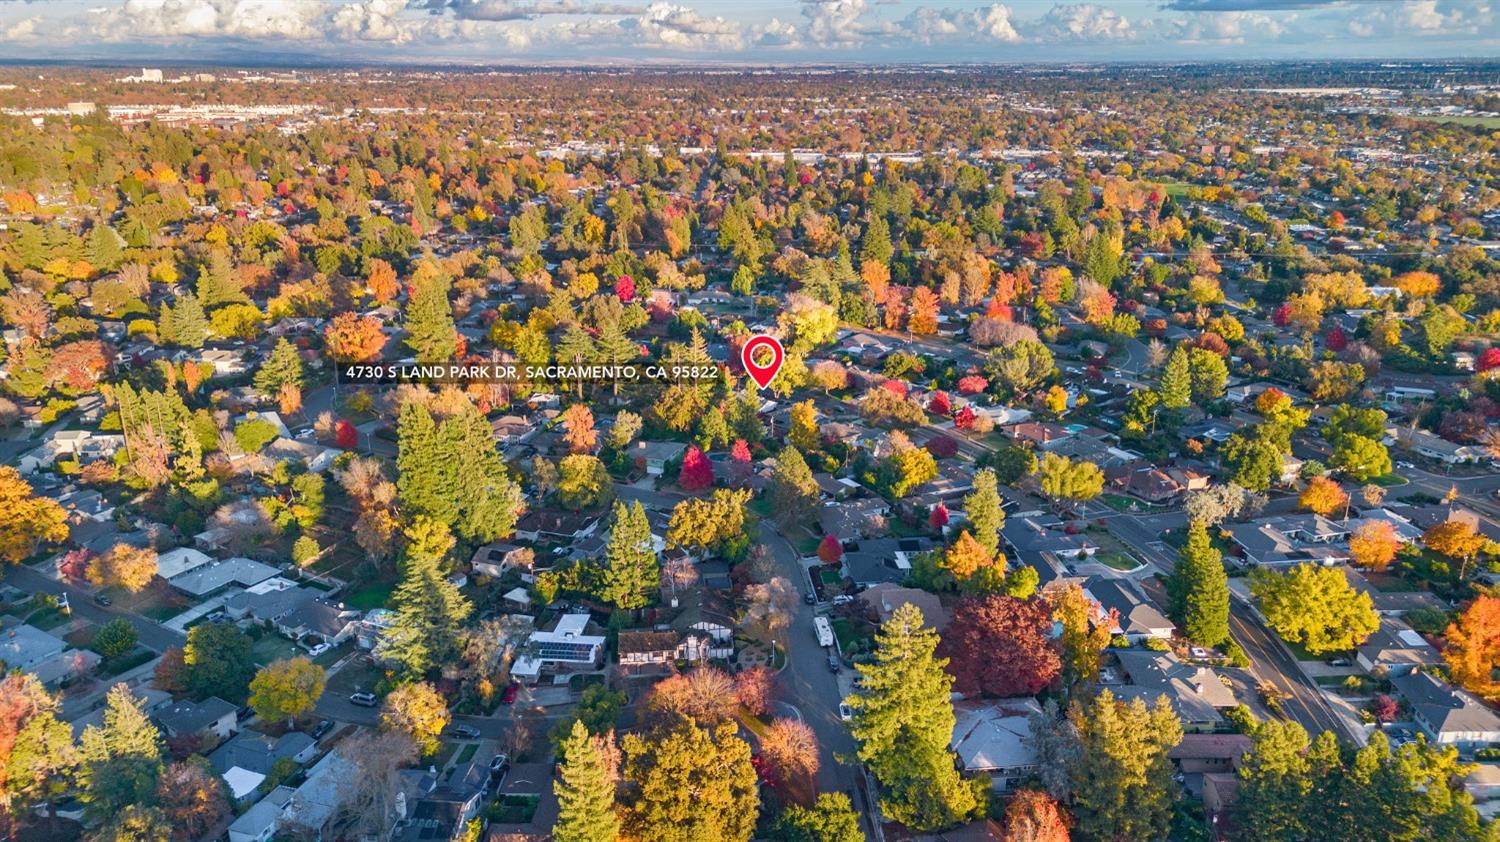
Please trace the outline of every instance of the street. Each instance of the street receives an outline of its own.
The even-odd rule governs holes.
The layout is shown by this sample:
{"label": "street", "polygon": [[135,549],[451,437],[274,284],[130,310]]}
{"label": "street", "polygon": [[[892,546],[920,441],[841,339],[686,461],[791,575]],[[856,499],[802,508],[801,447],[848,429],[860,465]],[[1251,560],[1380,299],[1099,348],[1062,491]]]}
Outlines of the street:
{"label": "street", "polygon": [[159,653],[171,646],[183,646],[187,636],[139,615],[112,607],[101,606],[93,601],[94,593],[93,589],[54,580],[30,567],[23,565],[10,565],[3,570],[5,581],[27,592],[43,592],[55,595],[66,592],[74,615],[98,625],[122,616],[137,629],[139,642]]}

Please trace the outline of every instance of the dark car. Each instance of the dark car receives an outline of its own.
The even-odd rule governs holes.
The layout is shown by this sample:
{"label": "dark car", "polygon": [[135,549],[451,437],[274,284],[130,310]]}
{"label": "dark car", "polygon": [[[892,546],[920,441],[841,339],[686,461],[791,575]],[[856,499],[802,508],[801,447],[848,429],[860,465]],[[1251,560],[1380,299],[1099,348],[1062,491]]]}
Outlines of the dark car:
{"label": "dark car", "polygon": [[481,735],[478,729],[468,725],[462,724],[455,724],[448,729],[448,733],[453,736],[466,739],[478,739]]}
{"label": "dark car", "polygon": [[492,758],[489,764],[490,772],[499,772],[510,767],[507,753],[499,753]]}
{"label": "dark car", "polygon": [[835,673],[839,673],[841,670],[841,663],[837,655],[833,654],[829,654],[827,660],[827,664],[830,672]]}
{"label": "dark car", "polygon": [[102,606],[108,606],[112,604],[112,600],[109,596],[102,594],[98,594],[94,596],[94,602]]}
{"label": "dark car", "polygon": [[333,723],[329,720],[321,720],[315,727],[311,733],[311,736],[314,740],[319,739],[332,729]]}
{"label": "dark car", "polygon": [[505,704],[511,704],[515,702],[518,696],[520,688],[519,684],[515,683],[510,683],[503,692],[501,698],[501,702]]}

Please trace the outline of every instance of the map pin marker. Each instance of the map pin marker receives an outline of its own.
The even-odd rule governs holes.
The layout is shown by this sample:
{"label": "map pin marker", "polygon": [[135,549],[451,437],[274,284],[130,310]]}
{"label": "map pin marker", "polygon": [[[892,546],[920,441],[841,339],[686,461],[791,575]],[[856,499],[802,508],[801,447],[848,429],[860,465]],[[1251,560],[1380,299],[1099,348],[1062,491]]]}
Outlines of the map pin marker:
{"label": "map pin marker", "polygon": [[[762,390],[767,387],[779,371],[784,361],[784,350],[778,339],[765,333],[751,337],[741,348],[741,365]],[[769,362],[763,365],[755,363],[754,352],[762,349],[769,349],[773,354]]]}

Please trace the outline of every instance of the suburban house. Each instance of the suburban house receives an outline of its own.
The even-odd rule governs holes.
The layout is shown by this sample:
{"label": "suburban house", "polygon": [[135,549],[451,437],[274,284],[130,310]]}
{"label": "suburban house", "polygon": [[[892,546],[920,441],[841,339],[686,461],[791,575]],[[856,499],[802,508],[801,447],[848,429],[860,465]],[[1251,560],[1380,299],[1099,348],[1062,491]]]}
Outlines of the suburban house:
{"label": "suburban house", "polygon": [[239,801],[252,795],[272,770],[277,761],[286,758],[300,766],[310,761],[316,753],[316,742],[308,735],[300,731],[289,731],[278,739],[248,729],[237,733],[209,755],[208,760],[230,787],[234,800]]}
{"label": "suburban house", "polygon": [[1074,559],[1093,555],[1099,547],[1085,535],[1072,531],[1062,524],[1055,522],[1046,522],[1030,517],[1007,519],[1002,529],[1002,536],[1016,558],[1030,558],[1041,553],[1050,553],[1061,559]]}
{"label": "suburban house", "polygon": [[907,604],[913,604],[921,611],[925,625],[940,632],[947,626],[950,618],[937,595],[930,592],[889,583],[882,583],[869,587],[858,595],[859,600],[876,623],[883,623],[890,619],[896,609]]}
{"label": "suburban house", "polygon": [[1030,717],[1042,711],[1034,699],[1024,698],[999,701],[959,701],[954,704],[955,724],[950,746],[967,775],[990,777],[992,789],[1005,792],[1037,770],[1036,754],[1030,739]]}
{"label": "suburban house", "polygon": [[471,559],[471,565],[473,572],[493,578],[503,577],[508,571],[514,569],[522,571],[523,579],[533,570],[534,554],[531,548],[502,541],[484,545],[477,549]]}
{"label": "suburban house", "polygon": [[352,636],[361,614],[358,610],[347,608],[341,603],[332,603],[322,598],[303,602],[273,620],[273,626],[283,635],[296,641],[307,635],[316,635],[331,646],[337,646]]}
{"label": "suburban house", "polygon": [[1030,445],[1041,450],[1051,450],[1059,443],[1074,435],[1072,431],[1060,425],[1046,422],[1025,422],[999,428],[1004,434],[1017,444]]}
{"label": "suburban house", "polygon": [[734,648],[716,643],[713,636],[703,632],[691,631],[685,632],[671,631],[625,630],[618,633],[617,653],[621,666],[634,667],[654,665],[670,665],[680,661],[698,663],[715,658],[732,656]]}
{"label": "suburban house", "polygon": [[681,442],[659,441],[638,441],[629,451],[631,458],[637,466],[643,468],[648,476],[660,476],[664,474],[667,464],[678,458],[686,449],[687,445]]}
{"label": "suburban house", "polygon": [[606,638],[601,635],[584,634],[591,618],[588,613],[563,615],[552,631],[532,631],[512,667],[512,677],[524,681],[535,682],[543,669],[568,670],[590,670],[599,666]]}
{"label": "suburban house", "polygon": [[1405,447],[1424,457],[1452,465],[1481,461],[1486,458],[1486,449],[1480,445],[1462,445],[1423,430],[1411,430],[1400,435],[1398,441]]}
{"label": "suburban house", "polygon": [[825,503],[818,514],[823,535],[831,535],[842,541],[855,540],[886,534],[886,519],[890,510],[889,504],[881,497],[870,497],[851,500]]}
{"label": "suburban house", "polygon": [[228,828],[229,842],[270,842],[280,827],[281,822],[288,812],[288,807],[296,791],[286,786],[278,786],[264,798],[252,806],[237,818]]}
{"label": "suburban house", "polygon": [[1134,646],[1148,639],[1170,639],[1176,626],[1150,603],[1131,581],[1123,579],[1097,577],[1088,582],[1085,588],[1087,595],[1107,614],[1112,611],[1117,615],[1116,625],[1112,632],[1128,638]]}
{"label": "suburban house", "polygon": [[318,599],[323,592],[300,586],[287,579],[277,576],[234,594],[224,600],[223,610],[231,618],[238,621],[243,620],[269,626],[273,625],[276,619],[305,603]]}
{"label": "suburban house", "polygon": [[476,816],[482,789],[456,789],[446,785],[438,787],[436,777],[423,773],[414,792],[400,791],[396,800],[397,820],[389,837],[394,842],[454,842],[464,837],[469,820]]}
{"label": "suburban house", "polygon": [[294,791],[278,821],[278,826],[290,824],[311,830],[317,839],[323,839],[330,823],[337,815],[341,793],[345,787],[344,782],[358,773],[357,764],[343,755],[339,749],[328,753],[309,770],[303,783]]}
{"label": "suburban house", "polygon": [[235,557],[194,568],[169,579],[169,585],[190,596],[201,598],[213,595],[231,586],[248,588],[277,576],[279,572],[276,568],[247,558]]}
{"label": "suburban house", "polygon": [[1453,688],[1426,672],[1416,671],[1391,679],[1392,687],[1407,703],[1417,726],[1436,744],[1457,746],[1464,753],[1500,742],[1500,717],[1465,691]]}
{"label": "suburban house", "polygon": [[933,548],[934,544],[930,539],[923,537],[903,538],[878,538],[862,540],[845,544],[842,565],[843,576],[854,582],[857,587],[867,587],[882,583],[902,583],[909,575],[916,556]]}
{"label": "suburban house", "polygon": [[516,527],[515,538],[532,543],[541,542],[571,544],[593,535],[597,530],[602,520],[600,515],[554,509],[530,510],[520,518]]}
{"label": "suburban house", "polygon": [[213,563],[213,558],[200,550],[190,547],[180,547],[159,554],[157,561],[157,575],[169,581],[176,577],[195,569]]}
{"label": "suburban house", "polygon": [[183,700],[162,708],[154,712],[153,717],[168,737],[205,733],[212,733],[220,739],[228,739],[239,727],[236,706],[214,695],[201,702]]}
{"label": "suburban house", "polygon": [[1148,704],[1154,703],[1160,695],[1167,698],[1187,731],[1206,731],[1215,729],[1224,722],[1220,711],[1235,707],[1237,702],[1231,689],[1222,682],[1218,673],[1207,667],[1185,664],[1169,652],[1130,649],[1115,651],[1121,667],[1130,680],[1128,684],[1108,688],[1118,697],[1125,699],[1140,698]]}
{"label": "suburban house", "polygon": [[1398,619],[1382,617],[1379,628],[1365,643],[1357,648],[1355,660],[1361,669],[1370,674],[1380,673],[1391,676],[1405,675],[1419,668],[1439,665],[1443,662],[1440,654],[1423,636]]}
{"label": "suburban house", "polygon": [[1234,543],[1247,563],[1260,566],[1294,565],[1306,562],[1328,565],[1349,560],[1349,553],[1344,540],[1349,534],[1345,527],[1318,514],[1281,515],[1244,524],[1231,524],[1226,527]]}
{"label": "suburban house", "polygon": [[36,666],[61,655],[66,647],[65,641],[49,633],[24,623],[0,631],[0,662],[6,670],[33,671]]}

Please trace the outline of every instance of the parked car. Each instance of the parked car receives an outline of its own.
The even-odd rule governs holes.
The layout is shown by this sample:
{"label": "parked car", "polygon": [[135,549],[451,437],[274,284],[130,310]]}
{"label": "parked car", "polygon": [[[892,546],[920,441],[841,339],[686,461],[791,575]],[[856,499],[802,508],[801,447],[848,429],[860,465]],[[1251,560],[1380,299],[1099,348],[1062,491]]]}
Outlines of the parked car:
{"label": "parked car", "polygon": [[504,753],[499,753],[492,758],[489,765],[491,772],[498,772],[509,767],[508,755]]}
{"label": "parked car", "polygon": [[829,654],[827,658],[827,664],[830,672],[837,673],[841,671],[841,664],[837,654]]}
{"label": "parked car", "polygon": [[848,704],[840,702],[838,709],[840,719],[846,721],[852,720],[853,716],[853,710]]}
{"label": "parked car", "polygon": [[817,597],[814,591],[808,590],[804,595],[804,602],[809,605],[815,605],[817,602]]}
{"label": "parked car", "polygon": [[376,707],[378,704],[378,699],[373,693],[365,691],[361,691],[351,694],[350,699],[350,703],[365,707]]}
{"label": "parked car", "polygon": [[510,704],[514,703],[518,696],[520,688],[519,684],[512,682],[504,690],[501,697],[501,702],[505,704]]}
{"label": "parked car", "polygon": [[310,736],[315,740],[319,739],[331,730],[333,726],[333,722],[329,720],[321,720],[314,728]]}
{"label": "parked car", "polygon": [[454,724],[447,730],[450,735],[466,739],[478,739],[481,735],[478,729],[468,725],[462,724]]}
{"label": "parked car", "polygon": [[1328,659],[1327,664],[1334,667],[1347,667],[1353,665],[1350,659],[1346,657],[1336,657]]}
{"label": "parked car", "polygon": [[102,606],[108,606],[112,604],[112,599],[108,596],[104,594],[98,594],[94,596],[94,602]]}
{"label": "parked car", "polygon": [[855,601],[855,597],[853,595],[845,594],[841,594],[835,597],[832,601],[834,605],[842,605],[849,604]]}

